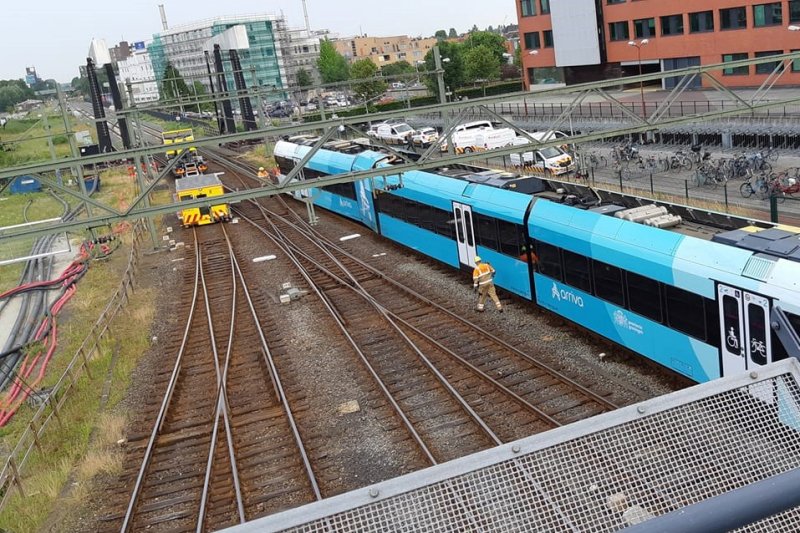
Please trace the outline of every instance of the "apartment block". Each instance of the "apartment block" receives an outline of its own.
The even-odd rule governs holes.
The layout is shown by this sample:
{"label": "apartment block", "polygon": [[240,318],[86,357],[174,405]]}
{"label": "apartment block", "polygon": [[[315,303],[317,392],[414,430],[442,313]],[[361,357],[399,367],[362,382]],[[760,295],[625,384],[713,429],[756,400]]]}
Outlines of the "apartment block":
{"label": "apartment block", "polygon": [[374,37],[358,37],[337,39],[332,41],[338,52],[344,56],[351,62],[361,59],[367,58],[371,60],[379,67],[403,60],[413,65],[418,61],[423,60],[427,52],[437,44],[437,38],[412,38],[404,36]]}
{"label": "apartment block", "polygon": [[[789,31],[787,26],[800,23],[800,0],[783,0],[774,2],[727,0],[516,0],[524,78],[527,87],[564,83],[569,84],[638,74],[640,66],[643,73],[661,72],[691,66],[714,64],[742,59],[761,57],[800,50],[800,32]],[[760,65],[722,70],[716,77],[727,87],[758,87],[774,70],[776,63],[765,63]],[[778,85],[800,84],[800,61],[796,61],[778,81]],[[678,78],[667,78],[662,81],[663,88],[672,88]],[[708,85],[696,78],[692,86]]]}

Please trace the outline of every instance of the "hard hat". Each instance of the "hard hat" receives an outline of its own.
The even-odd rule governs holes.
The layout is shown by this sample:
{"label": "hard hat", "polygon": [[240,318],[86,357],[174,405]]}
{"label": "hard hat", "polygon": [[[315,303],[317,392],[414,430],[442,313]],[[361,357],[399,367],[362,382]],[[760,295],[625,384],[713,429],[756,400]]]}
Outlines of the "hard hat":
{"label": "hard hat", "polygon": [[477,263],[481,262],[481,258],[479,256],[475,256],[474,259],[475,262]]}
{"label": "hard hat", "polygon": [[259,167],[258,171],[259,169],[259,171],[263,171],[266,169],[263,167]]}

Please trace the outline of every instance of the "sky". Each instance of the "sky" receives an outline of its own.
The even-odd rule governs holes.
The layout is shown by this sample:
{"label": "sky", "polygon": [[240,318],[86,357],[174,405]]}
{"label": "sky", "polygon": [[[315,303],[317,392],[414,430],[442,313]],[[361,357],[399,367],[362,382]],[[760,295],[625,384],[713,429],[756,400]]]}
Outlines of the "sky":
{"label": "sky", "polygon": [[[162,30],[158,4],[164,4],[170,27],[224,15],[283,13],[291,27],[304,27],[302,0],[264,0],[258,1],[236,0],[213,1],[205,0],[75,0],[68,2],[61,0],[3,0],[3,17],[0,35],[0,45],[3,51],[0,61],[0,79],[24,79],[26,66],[34,66],[40,78],[68,82],[78,74],[78,66],[85,63],[91,38],[103,38],[110,47],[121,41],[150,41],[153,34]],[[365,33],[369,35],[391,35],[432,36],[436,30],[454,28],[460,33],[468,30],[475,24],[482,29],[490,25],[516,24],[515,1],[509,0],[307,0],[311,29],[327,29],[343,37]]]}

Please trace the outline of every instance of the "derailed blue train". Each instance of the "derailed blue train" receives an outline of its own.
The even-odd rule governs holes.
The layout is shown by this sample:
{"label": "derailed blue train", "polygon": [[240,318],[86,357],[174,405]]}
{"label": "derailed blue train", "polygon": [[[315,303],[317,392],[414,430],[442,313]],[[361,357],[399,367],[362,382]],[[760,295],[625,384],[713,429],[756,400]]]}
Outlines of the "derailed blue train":
{"label": "derailed blue train", "polygon": [[[476,167],[460,166],[392,175],[392,156],[351,143],[333,142],[314,155],[304,167],[300,180],[386,166],[387,176],[313,189],[313,203],[365,225],[387,238],[458,269],[472,269],[475,255],[491,262],[497,271],[495,284],[698,382],[739,373],[800,353],[800,229],[778,227],[672,205],[668,216],[663,206],[656,216],[681,222],[667,230],[618,217],[637,205],[634,199],[619,195],[609,199],[590,189]],[[277,142],[275,156],[283,175],[289,172],[310,150],[314,140],[300,138]]]}

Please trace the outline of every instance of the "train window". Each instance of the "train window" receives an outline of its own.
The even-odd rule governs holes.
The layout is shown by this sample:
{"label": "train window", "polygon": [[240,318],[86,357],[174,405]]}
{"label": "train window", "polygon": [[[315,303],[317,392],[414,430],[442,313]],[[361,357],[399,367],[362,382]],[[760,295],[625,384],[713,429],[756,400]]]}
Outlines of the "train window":
{"label": "train window", "polygon": [[749,331],[750,344],[748,348],[751,357],[754,363],[761,365],[767,364],[766,339],[766,320],[765,311],[763,307],[751,303],[747,305],[747,316]]}
{"label": "train window", "polygon": [[458,242],[464,244],[464,238],[462,226],[463,222],[462,221],[462,213],[461,208],[455,208],[455,217],[456,233],[458,237]]}
{"label": "train window", "polygon": [[785,314],[790,323],[793,328],[796,335],[800,337],[800,316],[787,312]]}
{"label": "train window", "polygon": [[438,235],[442,235],[452,240],[455,240],[453,217],[451,213],[437,208],[433,208],[434,224],[434,229]]}
{"label": "train window", "polygon": [[471,214],[471,211],[464,211],[465,226],[466,230],[467,244],[471,247],[475,246],[473,236],[473,226]]}
{"label": "train window", "polygon": [[705,340],[705,331],[704,299],[700,296],[678,288],[667,285],[665,288],[665,296],[667,312],[667,322],[669,326],[677,330],[699,339]]}
{"label": "train window", "polygon": [[596,296],[609,302],[620,306],[624,306],[624,292],[622,280],[622,271],[618,268],[599,261],[593,261],[594,285]]}
{"label": "train window", "polygon": [[385,214],[394,218],[401,219],[401,213],[402,199],[392,194],[382,194],[379,198],[380,211]]}
{"label": "train window", "polygon": [[626,272],[629,309],[633,312],[650,319],[659,322],[663,321],[661,302],[661,291],[659,282],[631,272]]}
{"label": "train window", "polygon": [[402,205],[403,220],[411,224],[419,226],[420,224],[420,212],[419,205],[414,200],[404,199]]}
{"label": "train window", "polygon": [[340,183],[329,185],[322,187],[322,189],[332,194],[348,198],[355,200],[356,196],[354,183],[350,182],[345,183]]}
{"label": "train window", "polygon": [[504,221],[498,221],[498,226],[500,242],[500,249],[501,253],[517,258],[521,255],[520,247],[524,240],[524,236],[522,226]]}
{"label": "train window", "polygon": [[719,308],[716,302],[712,300],[704,299],[706,322],[706,340],[708,344],[716,347],[720,347],[720,333],[719,312]]}
{"label": "train window", "polygon": [[782,342],[774,331],[772,331],[771,336],[771,343],[772,361],[774,362],[788,358],[788,354]]}
{"label": "train window", "polygon": [[591,292],[591,279],[589,261],[587,257],[563,249],[564,267],[564,279],[566,283],[576,288],[587,292]]}
{"label": "train window", "polygon": [[562,282],[562,269],[559,248],[539,241],[536,241],[536,253],[539,259],[538,266],[539,273]]}
{"label": "train window", "polygon": [[493,218],[474,213],[476,239],[479,245],[498,251],[500,250],[496,220]]}

